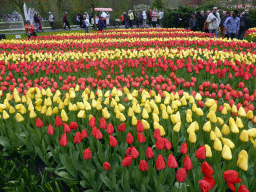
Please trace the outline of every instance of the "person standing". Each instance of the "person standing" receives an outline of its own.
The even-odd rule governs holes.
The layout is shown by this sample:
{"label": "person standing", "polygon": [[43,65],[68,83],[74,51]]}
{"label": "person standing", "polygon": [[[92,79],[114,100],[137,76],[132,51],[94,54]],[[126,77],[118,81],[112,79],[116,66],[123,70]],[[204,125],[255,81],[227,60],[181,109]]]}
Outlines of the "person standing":
{"label": "person standing", "polygon": [[141,15],[140,11],[136,11],[135,18],[136,24],[138,29],[140,27],[141,19]]}
{"label": "person standing", "polygon": [[196,31],[197,29],[197,21],[195,13],[194,15],[193,13],[192,17],[189,22],[189,26],[191,31]]}
{"label": "person standing", "polygon": [[39,30],[39,25],[38,20],[39,22],[36,12],[34,15],[34,21],[36,26],[35,29],[38,33]]}
{"label": "person standing", "polygon": [[101,17],[104,23],[104,28],[106,28],[106,22],[107,14],[103,11],[101,15]]}
{"label": "person standing", "polygon": [[77,13],[79,14],[79,25],[82,29],[83,22],[83,18],[84,19],[82,14],[80,13],[82,12]]}
{"label": "person standing", "polygon": [[66,30],[66,26],[68,26],[70,30],[70,25],[68,19],[68,14],[69,13],[65,12],[63,18],[64,26],[64,30]]}
{"label": "person standing", "polygon": [[164,14],[164,12],[160,10],[159,13],[159,21],[158,23],[161,27],[162,25],[162,21]]}
{"label": "person standing", "polygon": [[238,12],[236,9],[232,14],[232,16],[228,17],[224,23],[225,24],[223,24],[226,30],[228,35],[228,39],[231,38],[231,39],[235,38],[238,34],[238,32],[240,28],[240,18],[237,17],[238,13]]}
{"label": "person standing", "polygon": [[76,17],[77,27],[78,29],[80,26],[80,13],[78,13]]}
{"label": "person standing", "polygon": [[150,9],[148,13],[149,25],[151,28],[152,20],[152,10]]}
{"label": "person standing", "polygon": [[130,28],[133,28],[134,22],[134,14],[132,10],[129,10],[128,14],[129,20]]}
{"label": "person standing", "polygon": [[88,33],[88,30],[90,25],[89,20],[88,20],[86,15],[84,15],[83,18],[83,22],[82,26],[84,27],[85,31],[85,33]]}
{"label": "person standing", "polygon": [[204,24],[206,20],[206,14],[205,16],[204,11],[203,9],[200,13],[199,19],[198,22],[199,31],[204,32]]}
{"label": "person standing", "polygon": [[220,16],[218,12],[217,11],[217,7],[214,7],[213,10],[208,16],[206,21],[209,25],[208,30],[209,28],[209,32],[213,35],[214,34],[217,39],[218,36],[217,31],[219,27],[220,21]]}
{"label": "person standing", "polygon": [[53,23],[55,18],[51,12],[49,12],[49,18],[51,29],[54,30],[54,23]]}
{"label": "person standing", "polygon": [[251,20],[248,14],[249,14],[249,10],[247,9],[246,9],[243,15],[240,19],[240,28],[238,33],[238,37],[236,37],[240,40],[243,40],[244,36],[246,32],[251,26]]}
{"label": "person standing", "polygon": [[225,11],[223,11],[223,13],[220,24],[220,29],[221,37],[224,38],[225,38],[225,29],[224,25],[223,25],[226,20],[228,17],[227,12]]}
{"label": "person standing", "polygon": [[145,29],[146,25],[146,21],[147,17],[146,11],[143,11],[142,14],[142,18],[143,26]]}
{"label": "person standing", "polygon": [[175,15],[174,24],[174,28],[179,28],[179,24],[181,19],[180,20],[179,14],[177,14]]}
{"label": "person standing", "polygon": [[100,17],[98,23],[98,27],[99,31],[102,31],[104,27],[104,22],[102,17]]}
{"label": "person standing", "polygon": [[124,14],[123,12],[124,18],[125,28],[128,29],[129,27],[129,17],[125,11]]}
{"label": "person standing", "polygon": [[159,16],[158,12],[156,8],[155,7],[152,13],[152,23],[153,27],[155,27],[156,29],[157,20]]}
{"label": "person standing", "polygon": [[29,20],[28,19],[26,22],[26,26],[25,27],[26,33],[28,37],[29,40],[31,36],[37,37],[35,36],[37,36],[35,32],[35,28],[32,24],[31,25]]}
{"label": "person standing", "polygon": [[37,14],[38,21],[39,29],[37,30],[42,30],[43,33],[43,29],[41,24],[41,20],[38,13]]}

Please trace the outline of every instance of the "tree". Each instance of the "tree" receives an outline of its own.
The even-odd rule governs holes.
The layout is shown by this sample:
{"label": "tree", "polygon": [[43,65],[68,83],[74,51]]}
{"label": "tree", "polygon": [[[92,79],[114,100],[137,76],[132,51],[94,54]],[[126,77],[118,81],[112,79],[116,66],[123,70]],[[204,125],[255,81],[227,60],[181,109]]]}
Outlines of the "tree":
{"label": "tree", "polygon": [[153,5],[152,3],[152,8],[162,9],[165,8],[164,1],[162,0],[154,0]]}

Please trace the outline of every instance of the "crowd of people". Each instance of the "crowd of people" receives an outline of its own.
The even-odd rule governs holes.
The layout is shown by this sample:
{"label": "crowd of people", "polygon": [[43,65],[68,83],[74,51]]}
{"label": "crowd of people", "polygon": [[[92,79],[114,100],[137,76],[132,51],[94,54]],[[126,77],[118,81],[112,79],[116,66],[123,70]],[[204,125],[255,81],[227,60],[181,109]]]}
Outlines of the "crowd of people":
{"label": "crowd of people", "polygon": [[[222,17],[215,6],[212,11],[208,10],[205,14],[204,10],[201,11],[199,16],[197,16],[197,12],[194,12],[190,18],[185,19],[185,25],[187,22],[187,29],[194,31],[198,31],[210,33],[216,37],[218,37],[218,30],[220,30],[220,34],[222,38],[226,37],[231,39],[236,38],[242,40],[246,32],[251,26],[251,20],[249,16],[249,10],[247,9],[242,13],[239,14],[237,10],[230,12],[222,11]],[[136,24],[138,28],[143,27],[147,27],[147,18],[148,20],[148,26],[151,27],[151,26],[156,27],[158,23],[161,27],[162,20],[164,15],[164,11],[158,10],[155,8],[146,12],[145,10],[141,11],[135,11],[129,10],[128,13],[124,12],[120,17],[121,21],[126,28],[133,28]],[[34,16],[35,27],[27,20],[25,28],[29,39],[32,36],[36,36],[36,32],[42,30],[43,31],[39,15],[36,12]],[[76,16],[77,26],[85,29],[85,33],[88,33],[88,29],[90,25],[90,16],[86,11],[83,16],[80,11]],[[103,12],[96,21],[99,31],[102,31],[106,26],[106,19],[109,18],[107,13]],[[65,30],[67,26],[70,30],[69,20],[67,11],[63,16],[63,27]],[[179,29],[181,19],[177,13],[174,19],[174,27]],[[49,11],[49,18],[51,29],[54,29],[54,18],[53,14]],[[92,18],[91,20],[93,23],[94,21]]]}
{"label": "crowd of people", "polygon": [[143,28],[147,27],[147,19],[149,20],[148,24],[151,28],[151,26],[155,27],[158,25],[156,24],[161,25],[164,13],[164,11],[162,10],[157,10],[155,7],[152,12],[152,10],[149,10],[147,13],[145,10],[141,11],[137,11],[129,10],[128,13],[124,12],[121,16],[120,19],[123,25],[125,25],[125,28],[133,28],[134,24],[135,25],[138,27],[136,28],[145,27]]}
{"label": "crowd of people", "polygon": [[[220,32],[220,36],[223,38],[232,38],[230,39],[236,38],[242,40],[243,40],[244,36],[246,32],[251,26],[251,20],[248,14],[249,14],[249,10],[247,9],[242,13],[239,14],[237,10],[232,11],[231,13],[224,11],[223,10],[222,15],[221,17],[218,11],[217,12],[217,7],[214,7],[212,12],[208,10],[205,15],[204,10],[200,11],[200,15],[201,16],[197,17],[197,12],[194,12],[188,22],[188,18],[185,23],[188,23],[188,29],[195,31],[209,32],[210,33],[216,37],[218,37],[218,28]],[[179,15],[176,15],[175,19],[175,23],[174,26],[179,28],[179,24],[180,20]]]}

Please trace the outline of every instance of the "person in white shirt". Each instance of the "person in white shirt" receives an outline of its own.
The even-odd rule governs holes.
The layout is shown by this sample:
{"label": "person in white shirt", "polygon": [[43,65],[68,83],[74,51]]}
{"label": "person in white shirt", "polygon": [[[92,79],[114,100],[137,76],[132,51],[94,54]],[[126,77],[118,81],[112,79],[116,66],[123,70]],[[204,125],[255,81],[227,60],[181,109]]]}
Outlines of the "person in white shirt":
{"label": "person in white shirt", "polygon": [[89,20],[88,21],[86,14],[85,16],[84,14],[83,19],[84,17],[83,24],[85,31],[85,33],[88,33],[88,29],[90,25]]}
{"label": "person in white shirt", "polygon": [[54,26],[53,22],[55,17],[53,15],[50,11],[49,14],[49,18],[51,29],[54,30]]}
{"label": "person in white shirt", "polygon": [[163,11],[159,11],[159,20],[158,24],[161,26],[162,25],[162,21],[164,13]]}
{"label": "person in white shirt", "polygon": [[155,7],[152,13],[152,21],[153,27],[157,28],[156,27],[157,20],[159,16],[158,12],[156,8]]}
{"label": "person in white shirt", "polygon": [[143,11],[142,14],[143,27],[145,28],[146,27],[146,23],[147,17],[146,11]]}
{"label": "person in white shirt", "polygon": [[214,7],[212,12],[208,15],[206,22],[210,23],[209,24],[208,30],[209,28],[209,33],[213,34],[211,35],[215,34],[216,39],[218,36],[218,34],[217,34],[221,19],[220,21],[220,15],[217,11],[217,7]]}

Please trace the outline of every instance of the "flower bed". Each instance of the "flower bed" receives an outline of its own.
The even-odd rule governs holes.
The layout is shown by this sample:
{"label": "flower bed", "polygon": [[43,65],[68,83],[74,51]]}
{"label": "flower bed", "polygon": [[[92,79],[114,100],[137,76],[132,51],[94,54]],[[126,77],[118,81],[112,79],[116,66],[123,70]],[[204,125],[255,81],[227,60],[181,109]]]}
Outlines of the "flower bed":
{"label": "flower bed", "polygon": [[91,33],[87,35],[76,33],[72,34],[40,37],[29,40],[3,40],[0,45],[0,110],[1,118],[0,141],[5,155],[17,150],[21,155],[39,156],[46,165],[46,170],[54,173],[66,181],[79,184],[85,189],[93,189],[97,191],[128,191],[132,190],[147,191],[165,190],[214,191],[224,191],[228,188],[233,191],[253,191],[255,183],[255,163],[256,133],[255,122],[256,75],[255,54],[256,43],[234,40],[213,39],[210,34],[191,32],[180,29],[135,29],[133,30],[111,30],[100,33]]}

